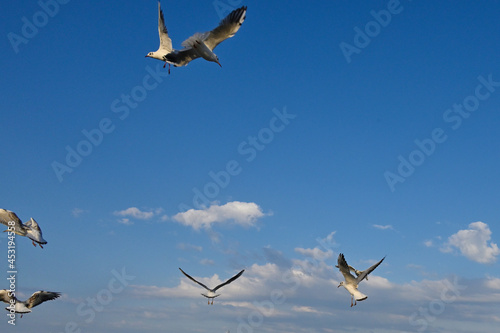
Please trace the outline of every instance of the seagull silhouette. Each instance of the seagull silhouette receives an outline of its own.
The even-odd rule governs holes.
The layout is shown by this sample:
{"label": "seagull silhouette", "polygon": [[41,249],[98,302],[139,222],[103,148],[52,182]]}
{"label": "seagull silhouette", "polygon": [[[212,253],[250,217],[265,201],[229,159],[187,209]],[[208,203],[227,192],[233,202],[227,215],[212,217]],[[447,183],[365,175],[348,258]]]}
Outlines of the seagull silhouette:
{"label": "seagull silhouette", "polygon": [[[194,282],[205,288],[208,291],[207,294],[200,294],[202,295],[208,299],[208,303],[213,305],[213,299],[216,297],[221,296],[215,292],[220,288],[232,282],[238,278],[243,274],[244,270],[241,270],[239,273],[232,277],[228,280],[220,284],[214,288],[212,289],[209,288],[204,284],[196,280],[192,277],[186,273],[180,268],[178,269],[187,277]],[[212,302],[210,303],[210,299]]]}

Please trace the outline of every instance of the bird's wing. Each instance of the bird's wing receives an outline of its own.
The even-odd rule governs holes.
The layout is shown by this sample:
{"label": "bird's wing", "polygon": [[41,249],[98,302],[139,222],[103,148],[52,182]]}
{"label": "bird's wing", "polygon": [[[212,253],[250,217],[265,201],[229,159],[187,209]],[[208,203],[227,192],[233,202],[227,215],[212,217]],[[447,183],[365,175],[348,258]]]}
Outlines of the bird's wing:
{"label": "bird's wing", "polygon": [[10,303],[10,300],[16,297],[9,296],[10,291],[5,289],[1,290],[0,291],[0,301],[7,303]]}
{"label": "bird's wing", "polygon": [[24,224],[26,227],[26,237],[27,237],[34,241],[39,243],[40,244],[47,244],[47,242],[43,238],[41,229],[36,221],[32,218],[29,221]]}
{"label": "bird's wing", "polygon": [[[32,217],[30,220],[24,223],[24,226],[29,229],[34,228],[40,229],[38,225],[34,220]],[[33,223],[34,222],[36,223]]]}
{"label": "bird's wing", "polygon": [[199,57],[199,55],[195,50],[190,47],[177,51],[171,52],[165,56],[165,60],[177,67],[184,66],[188,64],[191,61]]}
{"label": "bird's wing", "polygon": [[[352,272],[356,274],[357,275],[361,274],[359,273],[361,272],[357,270],[353,267],[349,265],[348,265],[350,272]],[[334,267],[339,268],[339,266],[337,265]]]}
{"label": "bird's wing", "polygon": [[353,283],[356,284],[356,280],[353,275],[351,275],[350,271],[349,266],[346,261],[344,256],[341,252],[338,257],[338,266],[340,271],[343,275],[347,283],[349,284]]}
{"label": "bird's wing", "polygon": [[242,7],[234,10],[219,23],[218,27],[217,27],[211,31],[204,34],[204,41],[207,46],[212,50],[219,44],[226,39],[234,36],[239,29],[246,18],[247,7],[243,5]]}
{"label": "bird's wing", "polygon": [[1,223],[9,227],[10,227],[9,222],[13,221],[14,223],[14,227],[15,233],[25,237],[26,233],[26,229],[23,224],[21,220],[19,218],[14,212],[4,209],[0,209],[0,223]]}
{"label": "bird's wing", "polygon": [[161,9],[160,2],[158,2],[158,26],[160,43],[160,47],[159,49],[167,51],[169,54],[172,50],[172,42],[169,36],[168,37],[168,32],[165,23],[163,13]]}
{"label": "bird's wing", "polygon": [[238,278],[243,274],[244,270],[243,270],[225,282],[217,286],[212,290],[215,291],[220,288],[232,282]]}
{"label": "bird's wing", "polygon": [[212,290],[207,287],[207,286],[200,282],[196,280],[192,277],[186,273],[180,268],[178,269],[187,277],[194,282],[200,285],[209,291],[210,291]]}
{"label": "bird's wing", "polygon": [[374,270],[382,263],[385,258],[385,255],[379,262],[373,265],[367,269],[361,272],[357,278],[357,283],[361,282],[362,280],[366,278],[368,274],[369,274]]}
{"label": "bird's wing", "polygon": [[57,292],[40,291],[36,291],[26,302],[28,308],[32,308],[46,301],[51,300],[58,298],[61,294]]}

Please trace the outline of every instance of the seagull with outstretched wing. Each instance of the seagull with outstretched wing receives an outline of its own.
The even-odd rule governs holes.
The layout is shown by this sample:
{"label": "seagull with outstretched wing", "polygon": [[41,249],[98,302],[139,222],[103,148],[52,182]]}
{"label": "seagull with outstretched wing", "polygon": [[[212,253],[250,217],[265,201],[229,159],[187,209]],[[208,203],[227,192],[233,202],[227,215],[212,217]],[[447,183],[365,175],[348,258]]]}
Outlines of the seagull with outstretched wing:
{"label": "seagull with outstretched wing", "polygon": [[[244,270],[241,270],[239,273],[232,277],[228,280],[220,284],[214,288],[212,289],[208,287],[204,284],[198,281],[186,273],[180,268],[178,269],[188,278],[194,282],[198,284],[204,288],[208,291],[207,294],[200,294],[202,295],[208,299],[208,304],[213,304],[213,300],[216,296],[217,297],[221,295],[215,292],[220,288],[232,282],[238,278],[243,274]],[[210,302],[211,299],[211,303]]]}
{"label": "seagull with outstretched wing", "polygon": [[197,58],[201,57],[209,61],[217,63],[222,67],[217,56],[213,51],[217,45],[228,38],[233,37],[239,29],[246,17],[247,6],[243,6],[234,10],[223,19],[214,30],[203,33],[196,33],[181,44],[184,48],[180,50],[176,50],[172,48],[172,42],[165,25],[163,13],[161,9],[160,2],[158,2],[158,26],[160,42],[159,50],[149,53],[145,56],[164,61],[164,68],[168,62],[170,71],[170,63],[176,67],[185,66],[191,61]]}
{"label": "seagull with outstretched wing", "polygon": [[[341,252],[338,257],[338,264],[337,266],[344,277],[345,281],[341,281],[338,287],[343,286],[351,295],[351,306],[356,305],[356,301],[361,301],[365,300],[368,296],[358,291],[358,284],[370,274],[374,270],[382,263],[385,257],[378,262],[367,269],[363,271],[356,271],[357,277],[354,277],[351,273],[351,266],[348,265],[343,254]],[[352,303],[354,298],[354,304]]]}
{"label": "seagull with outstretched wing", "polygon": [[[25,301],[21,301],[16,298],[13,292],[9,290],[4,289],[0,291],[0,301],[11,304],[14,304],[14,312],[18,313],[22,316],[23,314],[32,312],[32,308],[46,301],[51,300],[58,298],[61,294],[57,292],[42,291],[38,291],[32,294],[32,295],[29,299]],[[10,311],[9,306],[5,310]]]}
{"label": "seagull with outstretched wing", "polygon": [[37,242],[42,249],[42,244],[47,244],[47,241],[44,240],[42,236],[42,232],[37,222],[32,218],[24,224],[14,212],[4,209],[0,209],[0,222],[9,228],[3,232],[7,232],[11,231],[18,235],[27,237],[32,240],[33,245],[36,247]]}

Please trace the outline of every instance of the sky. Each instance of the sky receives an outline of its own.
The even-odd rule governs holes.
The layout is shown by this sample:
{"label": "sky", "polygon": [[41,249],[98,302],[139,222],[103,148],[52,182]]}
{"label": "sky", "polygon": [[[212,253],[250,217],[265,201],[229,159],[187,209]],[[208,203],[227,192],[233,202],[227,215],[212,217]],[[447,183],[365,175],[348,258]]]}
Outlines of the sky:
{"label": "sky", "polygon": [[[242,29],[215,49],[222,66],[200,59],[168,72],[161,61],[144,56],[159,47],[156,0],[91,2],[60,0],[2,2],[0,25],[2,38],[1,67],[1,208],[12,210],[25,222],[33,217],[39,224],[48,243],[41,250],[24,237],[16,236],[16,294],[22,301],[38,290],[61,292],[61,297],[38,306],[11,325],[6,311],[0,320],[1,332],[271,332],[377,332],[496,332],[500,321],[499,221],[500,135],[499,1],[412,1],[408,0],[358,1],[161,1],[166,24],[175,49],[194,32],[210,31],[234,8],[249,6]],[[340,253],[356,268],[364,270],[385,256],[385,260],[358,288],[369,297],[351,308],[349,292],[336,286],[344,279],[335,266]],[[182,275],[179,268],[211,287],[244,270],[242,277],[222,288],[213,305],[207,305],[203,289]],[[7,233],[0,235],[0,268],[8,290]]]}

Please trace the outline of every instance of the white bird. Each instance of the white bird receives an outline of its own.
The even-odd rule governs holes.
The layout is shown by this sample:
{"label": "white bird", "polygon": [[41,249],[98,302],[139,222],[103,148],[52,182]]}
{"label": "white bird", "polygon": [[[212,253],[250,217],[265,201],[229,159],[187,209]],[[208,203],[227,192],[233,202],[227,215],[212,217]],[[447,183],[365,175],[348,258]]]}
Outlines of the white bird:
{"label": "white bird", "polygon": [[[213,300],[216,297],[220,296],[220,294],[216,294],[216,291],[220,288],[232,282],[238,278],[243,274],[244,270],[242,270],[237,274],[221,284],[212,289],[208,288],[207,286],[200,282],[196,280],[192,277],[186,273],[180,268],[178,269],[187,277],[194,282],[205,288],[208,291],[207,294],[200,294],[202,295],[208,299],[208,304],[213,304]],[[212,302],[210,303],[211,298]]]}
{"label": "white bird", "polygon": [[217,56],[213,51],[217,45],[228,38],[233,37],[239,29],[245,19],[247,7],[245,6],[234,10],[219,23],[218,27],[210,31],[203,33],[196,33],[180,44],[185,48],[178,50],[172,49],[172,42],[165,25],[163,13],[160,6],[160,2],[158,2],[158,26],[160,42],[159,50],[153,52],[149,52],[146,56],[166,62],[163,67],[169,64],[169,74],[170,72],[170,63],[177,67],[184,66],[194,59],[201,57],[209,61],[217,63],[222,67]]}
{"label": "white bird", "polygon": [[32,218],[24,224],[14,212],[4,209],[0,209],[0,222],[8,227],[8,229],[3,231],[5,232],[13,231],[16,235],[25,236],[32,240],[33,245],[36,247],[35,242],[39,244],[40,248],[43,248],[41,244],[47,244],[47,241],[44,240],[42,236],[42,232],[37,222]]}
{"label": "white bird", "polygon": [[[14,293],[9,290],[4,289],[0,291],[0,300],[4,302],[9,304],[14,305],[14,309],[15,313],[21,314],[21,319],[23,314],[32,312],[32,308],[46,301],[51,300],[58,298],[61,294],[57,292],[40,291],[34,292],[29,299],[25,301],[21,301],[16,298]],[[4,308],[8,311],[10,311],[9,307]]]}
{"label": "white bird", "polygon": [[[359,273],[356,278],[350,273],[351,267],[347,263],[343,254],[341,252],[338,257],[338,268],[345,278],[345,282],[341,281],[338,287],[343,286],[351,295],[351,306],[356,305],[356,301],[361,301],[365,300],[368,296],[358,291],[358,284],[364,279],[376,268],[380,265],[385,258],[383,258],[377,263],[367,269],[363,271],[358,271]],[[354,304],[352,303],[354,298]]]}

